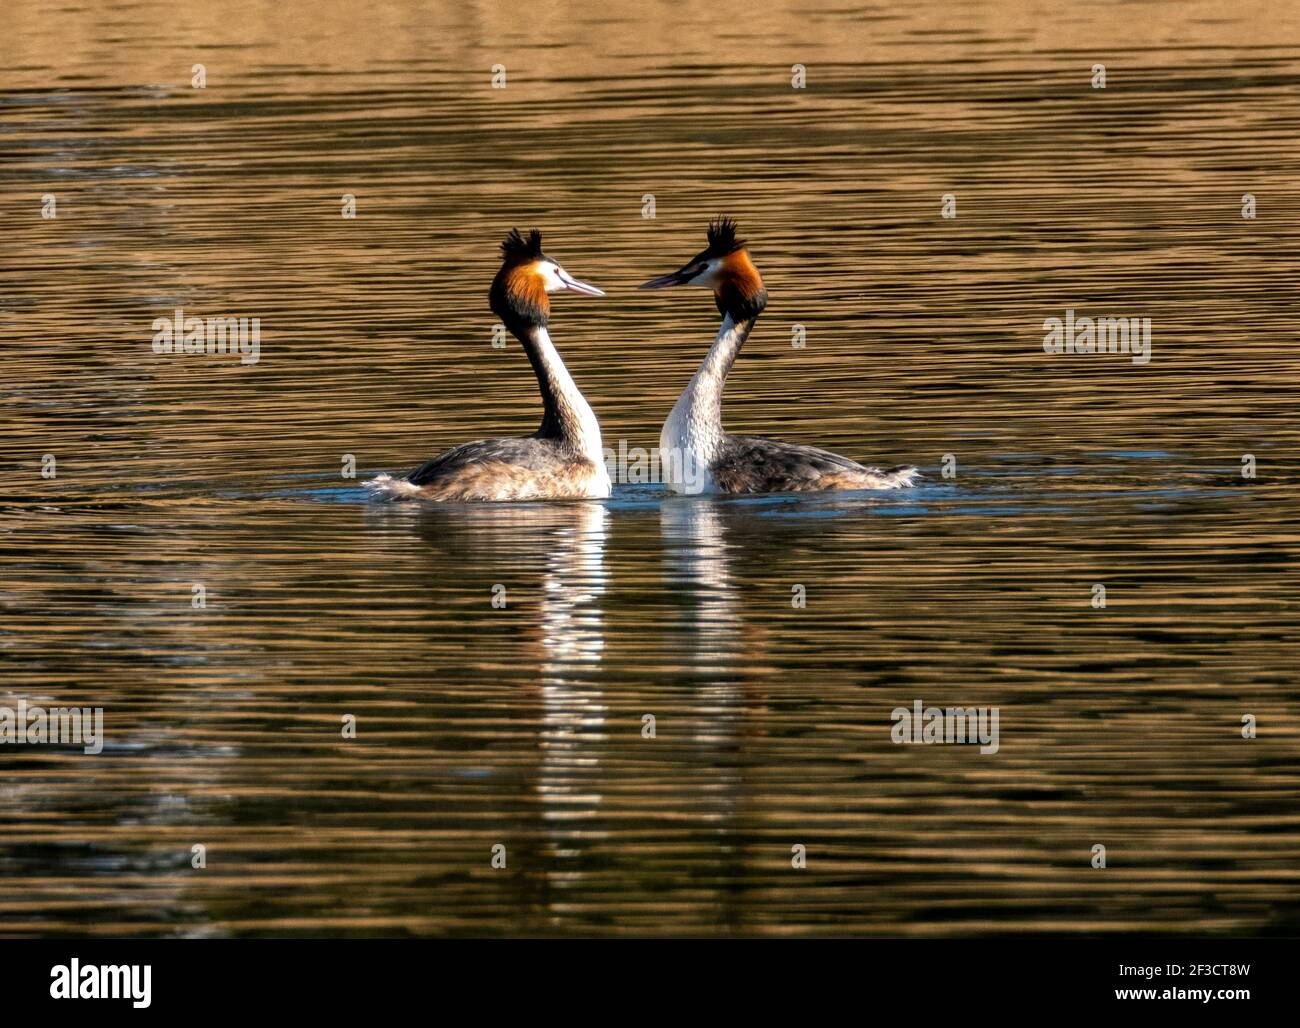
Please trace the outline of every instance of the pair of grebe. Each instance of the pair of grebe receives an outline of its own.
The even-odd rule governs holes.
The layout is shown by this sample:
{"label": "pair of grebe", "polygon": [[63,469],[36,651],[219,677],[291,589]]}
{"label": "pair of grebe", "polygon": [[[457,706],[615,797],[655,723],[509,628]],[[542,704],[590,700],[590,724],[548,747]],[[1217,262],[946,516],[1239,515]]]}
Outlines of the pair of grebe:
{"label": "pair of grebe", "polygon": [[[456,446],[400,478],[382,475],[367,485],[380,493],[439,501],[502,501],[605,498],[611,491],[598,420],[567,370],[548,333],[551,293],[565,290],[600,297],[603,291],[573,278],[543,252],[537,229],[525,237],[513,229],[502,245],[503,263],[490,289],[490,307],[521,342],[538,379],[543,402],[543,419],[537,431],[528,437],[487,439]],[[916,468],[873,469],[819,448],[725,432],[721,419],[721,401],[727,375],[767,301],[766,290],[733,221],[720,217],[708,226],[708,246],[677,271],[642,284],[643,290],[690,284],[711,289],[722,321],[717,337],[662,427],[660,445],[664,484],[677,492],[726,494],[829,490],[893,489],[912,485],[918,473]]]}

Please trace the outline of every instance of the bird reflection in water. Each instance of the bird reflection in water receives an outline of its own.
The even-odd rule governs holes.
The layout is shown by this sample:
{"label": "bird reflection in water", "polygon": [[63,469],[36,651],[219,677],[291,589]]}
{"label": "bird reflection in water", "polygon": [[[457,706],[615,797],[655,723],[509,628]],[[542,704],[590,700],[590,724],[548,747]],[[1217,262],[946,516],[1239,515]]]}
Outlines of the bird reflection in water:
{"label": "bird reflection in water", "polygon": [[563,889],[579,885],[580,857],[609,834],[595,827],[602,801],[601,778],[609,740],[608,709],[601,678],[606,643],[605,596],[610,586],[605,554],[610,514],[600,502],[569,503],[462,506],[420,512],[421,531],[449,572],[464,583],[464,593],[489,597],[500,584],[506,588],[509,636],[491,618],[466,641],[476,667],[502,675],[502,663],[523,642],[522,665],[511,661],[504,672],[510,688],[516,682],[522,691],[509,701],[516,706],[529,691],[537,698],[528,734],[514,752],[484,751],[477,758],[490,757],[510,799],[475,813],[475,820],[496,825],[507,844],[511,874],[500,879],[525,931],[560,924]]}

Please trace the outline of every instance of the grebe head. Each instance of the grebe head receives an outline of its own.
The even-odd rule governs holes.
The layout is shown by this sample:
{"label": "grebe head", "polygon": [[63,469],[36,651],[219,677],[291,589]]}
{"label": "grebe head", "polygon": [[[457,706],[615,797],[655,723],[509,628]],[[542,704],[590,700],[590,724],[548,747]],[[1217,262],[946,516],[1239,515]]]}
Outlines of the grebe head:
{"label": "grebe head", "polygon": [[737,323],[754,319],[766,307],[767,295],[758,271],[750,259],[745,241],[736,237],[737,227],[735,220],[720,216],[710,223],[707,230],[708,246],[677,271],[643,283],[641,289],[656,289],[680,285],[705,286],[713,291],[716,305],[721,314],[728,315]]}
{"label": "grebe head", "polygon": [[525,238],[517,229],[512,229],[501,245],[503,263],[493,282],[489,296],[491,308],[510,327],[543,326],[547,324],[550,310],[548,294],[564,290],[592,296],[605,296],[602,290],[573,278],[556,262],[542,252],[540,232],[533,228]]}

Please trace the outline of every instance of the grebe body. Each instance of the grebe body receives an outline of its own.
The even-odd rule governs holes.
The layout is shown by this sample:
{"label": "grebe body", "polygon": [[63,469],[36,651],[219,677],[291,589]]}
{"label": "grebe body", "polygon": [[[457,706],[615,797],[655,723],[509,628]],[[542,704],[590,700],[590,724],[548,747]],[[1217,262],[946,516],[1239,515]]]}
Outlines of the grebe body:
{"label": "grebe body", "polygon": [[736,224],[721,217],[708,226],[708,247],[677,271],[642,284],[644,290],[689,284],[710,288],[723,321],[716,338],[691,381],[676,402],[661,431],[660,458],[664,484],[680,493],[754,493],[835,490],[895,489],[912,485],[919,474],[915,467],[873,468],[819,448],[760,437],[728,434],[722,427],[721,402],[727,375],[767,302],[767,292],[742,240],[736,239]]}
{"label": "grebe body", "polygon": [[378,494],[393,498],[417,498],[441,502],[509,501],[606,498],[611,491],[598,420],[565,366],[549,335],[549,294],[563,290],[603,297],[603,291],[573,278],[541,251],[541,234],[534,229],[526,239],[513,229],[502,245],[503,264],[494,281],[489,296],[491,308],[521,343],[536,375],[544,404],[541,426],[531,436],[483,439],[454,447],[403,476],[381,475],[365,485]]}

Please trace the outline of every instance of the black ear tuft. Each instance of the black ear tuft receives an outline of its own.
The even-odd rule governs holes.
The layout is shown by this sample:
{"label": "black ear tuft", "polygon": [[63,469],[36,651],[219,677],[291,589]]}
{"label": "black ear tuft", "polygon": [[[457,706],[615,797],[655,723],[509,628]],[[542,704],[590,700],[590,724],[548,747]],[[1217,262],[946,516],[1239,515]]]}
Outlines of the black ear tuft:
{"label": "black ear tuft", "polygon": [[538,229],[531,229],[526,238],[520,234],[517,228],[512,228],[501,245],[502,256],[506,259],[540,259],[542,255],[541,242],[541,235]]}
{"label": "black ear tuft", "polygon": [[721,215],[710,222],[707,232],[709,247],[709,253],[714,256],[724,256],[744,247],[745,241],[737,238],[737,223],[732,219]]}

